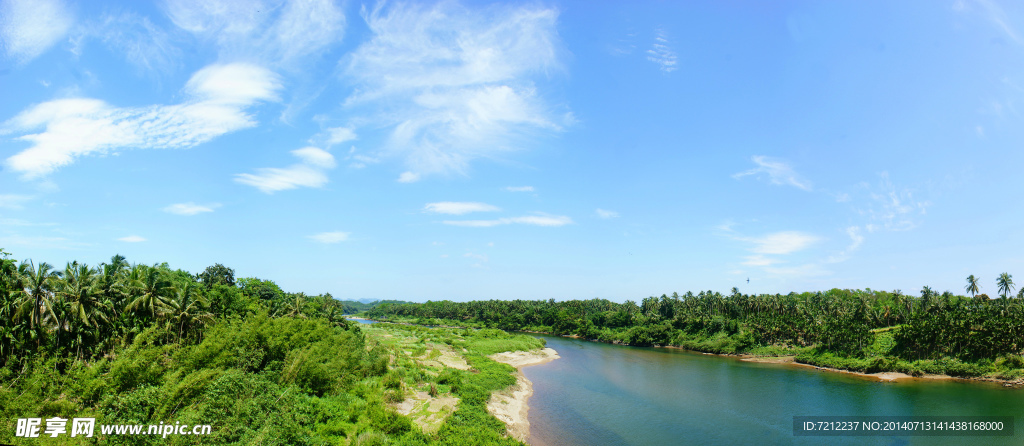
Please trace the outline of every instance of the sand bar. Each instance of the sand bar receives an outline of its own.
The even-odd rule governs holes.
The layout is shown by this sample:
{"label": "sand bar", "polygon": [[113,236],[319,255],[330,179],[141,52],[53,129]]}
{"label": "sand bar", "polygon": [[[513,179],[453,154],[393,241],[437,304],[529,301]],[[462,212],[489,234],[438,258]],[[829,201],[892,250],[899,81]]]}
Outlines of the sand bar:
{"label": "sand bar", "polygon": [[529,441],[528,400],[533,393],[532,384],[524,375],[521,370],[524,367],[546,363],[560,357],[556,351],[550,348],[545,349],[526,352],[522,351],[500,353],[489,356],[490,359],[516,367],[516,383],[506,390],[494,393],[488,403],[488,411],[497,418],[506,424],[508,435],[520,441],[525,442]]}

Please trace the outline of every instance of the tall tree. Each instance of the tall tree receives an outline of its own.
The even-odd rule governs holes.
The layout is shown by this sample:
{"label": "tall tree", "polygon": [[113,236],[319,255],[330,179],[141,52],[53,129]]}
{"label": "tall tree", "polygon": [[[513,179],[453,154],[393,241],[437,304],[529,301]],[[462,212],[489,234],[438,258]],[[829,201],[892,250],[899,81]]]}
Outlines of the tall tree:
{"label": "tall tree", "polygon": [[965,288],[967,293],[971,294],[972,297],[975,297],[980,290],[979,283],[979,279],[972,274],[967,277],[967,285]]}
{"label": "tall tree", "polygon": [[206,310],[208,304],[194,284],[189,283],[182,286],[175,288],[173,297],[167,301],[166,308],[164,313],[168,323],[168,328],[177,328],[179,342],[183,335],[187,335],[192,329],[207,325],[213,320],[213,315]]}
{"label": "tall tree", "polygon": [[27,314],[29,321],[29,327],[35,333],[37,347],[39,346],[43,332],[43,317],[47,307],[51,305],[51,300],[54,280],[60,277],[60,273],[52,270],[52,265],[42,261],[37,267],[31,260],[26,260],[19,266],[19,274],[24,282],[25,287],[22,291],[23,295],[22,304],[19,310],[19,317],[24,318]]}
{"label": "tall tree", "polygon": [[1014,284],[1012,280],[1012,275],[1005,272],[1001,273],[997,280],[998,289],[1002,297],[1005,298],[1007,295],[1012,293],[1014,288]]}
{"label": "tall tree", "polygon": [[163,310],[167,302],[167,297],[171,292],[171,283],[164,270],[158,266],[134,265],[128,274],[130,294],[135,298],[128,304],[127,309],[148,318],[154,318]]}
{"label": "tall tree", "polygon": [[234,270],[218,263],[214,265],[207,267],[203,272],[198,275],[198,280],[209,290],[213,285],[220,284],[230,286],[235,286]]}

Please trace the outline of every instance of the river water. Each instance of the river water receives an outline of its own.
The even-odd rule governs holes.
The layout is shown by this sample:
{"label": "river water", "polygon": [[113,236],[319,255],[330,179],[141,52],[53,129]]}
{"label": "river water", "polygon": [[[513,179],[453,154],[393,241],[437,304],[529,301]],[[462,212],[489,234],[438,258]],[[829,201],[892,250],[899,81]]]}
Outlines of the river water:
{"label": "river water", "polygon": [[[530,400],[531,445],[625,445],[836,444],[913,445],[951,444],[975,445],[1024,444],[1024,391],[989,383],[918,379],[889,383],[848,374],[826,372],[790,364],[763,364],[672,349],[627,347],[540,335],[562,358],[542,365],[523,368],[524,375],[533,382],[534,393]],[[1015,427],[1013,437],[931,437],[909,436],[861,437],[798,437],[793,434],[793,416],[853,416],[1013,416]]]}

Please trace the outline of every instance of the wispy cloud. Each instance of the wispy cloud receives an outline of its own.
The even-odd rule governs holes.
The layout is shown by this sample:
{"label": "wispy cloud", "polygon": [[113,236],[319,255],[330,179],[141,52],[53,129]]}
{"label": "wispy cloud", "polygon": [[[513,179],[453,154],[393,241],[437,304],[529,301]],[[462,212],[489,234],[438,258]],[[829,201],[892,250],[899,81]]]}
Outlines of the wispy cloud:
{"label": "wispy cloud", "polygon": [[[80,27],[81,34],[74,38],[78,46],[88,37],[94,36],[100,40],[116,54],[122,56],[129,62],[144,72],[150,73],[159,72],[167,72],[176,67],[181,59],[181,53],[169,32],[151,22],[149,18],[130,13],[122,13],[114,15],[107,15],[99,22]],[[80,53],[80,49],[73,49],[76,54]]]}
{"label": "wispy cloud", "polygon": [[212,42],[216,45],[223,60],[255,60],[282,70],[299,71],[306,65],[299,62],[310,57],[319,56],[324,48],[341,41],[346,21],[344,14],[332,0],[297,0],[284,2],[259,0],[244,1],[222,0],[169,0],[166,4],[166,12],[176,26],[191,33],[201,40]]}
{"label": "wispy cloud", "polygon": [[[275,74],[260,67],[245,64],[210,65],[195,73],[183,88],[188,100],[181,104],[123,108],[115,107],[99,100],[79,98],[54,100],[34,106],[3,124],[6,131],[23,134],[16,139],[32,143],[31,147],[6,159],[7,166],[27,179],[45,176],[83,156],[106,153],[113,150],[133,148],[185,148],[197,145],[229,132],[255,126],[256,122],[246,111],[258,102],[276,100],[280,84]],[[40,128],[45,129],[40,133],[26,133]]]}
{"label": "wispy cloud", "polygon": [[861,214],[867,216],[870,222],[864,226],[868,232],[874,232],[880,230],[901,231],[913,229],[919,224],[919,215],[924,215],[931,204],[929,201],[915,198],[912,189],[897,187],[891,181],[888,172],[882,172],[877,186],[872,188],[869,193],[871,200],[867,208],[858,210]]}
{"label": "wispy cloud", "polygon": [[656,33],[656,37],[651,49],[647,50],[647,59],[652,62],[658,65],[660,70],[666,73],[670,73],[677,69],[677,54],[671,49],[666,33],[659,29]]}
{"label": "wispy cloud", "polygon": [[400,183],[411,183],[416,182],[420,180],[420,175],[413,172],[407,171],[400,174],[396,181]]}
{"label": "wispy cloud", "polygon": [[808,263],[803,265],[793,266],[767,266],[762,269],[769,274],[791,278],[805,278],[827,276],[833,273],[825,268],[820,264],[816,263]]}
{"label": "wispy cloud", "polygon": [[483,268],[485,263],[489,262],[489,258],[485,255],[468,252],[463,255],[464,257],[476,260],[476,263],[473,264],[472,267]]}
{"label": "wispy cloud", "polygon": [[615,218],[619,217],[619,213],[614,211],[601,209],[596,209],[596,214],[601,218],[606,219]]}
{"label": "wispy cloud", "polygon": [[1004,33],[1009,39],[1018,44],[1024,44],[1024,40],[1021,39],[1020,35],[1011,23],[1010,18],[996,2],[989,0],[975,0],[971,1],[957,0],[953,6],[954,11],[965,12],[973,11],[975,5],[979,6],[980,11],[984,16],[988,20],[998,29]]}
{"label": "wispy cloud", "polygon": [[216,203],[205,205],[199,205],[192,202],[185,203],[181,203],[173,204],[163,208],[163,211],[174,214],[187,216],[196,215],[202,213],[212,212],[222,206],[218,203]]}
{"label": "wispy cloud", "polygon": [[320,243],[328,244],[332,244],[337,243],[348,240],[351,234],[352,233],[346,232],[341,232],[337,231],[335,232],[326,232],[308,236],[308,238]]}
{"label": "wispy cloud", "polygon": [[0,246],[6,247],[15,246],[38,249],[68,249],[83,246],[82,243],[73,242],[64,237],[42,236],[25,236],[17,234],[12,234],[4,236],[0,236]]}
{"label": "wispy cloud", "polygon": [[58,0],[8,0],[0,3],[0,38],[7,56],[21,64],[36,58],[63,38],[68,32],[73,23],[73,17],[64,4]]}
{"label": "wispy cloud", "polygon": [[490,227],[511,224],[519,224],[554,227],[572,224],[573,222],[568,216],[524,216],[520,217],[503,218],[490,220],[463,220],[453,221],[447,220],[442,223],[448,225],[470,227]]}
{"label": "wispy cloud", "polygon": [[477,202],[438,202],[425,204],[424,212],[440,213],[444,214],[461,215],[473,212],[489,212],[500,211],[500,208],[489,204]]}
{"label": "wispy cloud", "polygon": [[532,192],[534,191],[534,187],[530,186],[520,186],[516,187],[510,186],[509,187],[505,187],[504,190],[512,192]]}
{"label": "wispy cloud", "polygon": [[0,194],[0,208],[4,208],[17,210],[22,208],[24,203],[25,203],[33,198],[31,196],[15,194]]}
{"label": "wispy cloud", "polygon": [[269,193],[301,187],[323,187],[328,181],[326,171],[335,167],[334,157],[328,152],[315,147],[307,147],[290,152],[302,161],[285,168],[257,168],[255,174],[235,174],[235,182],[255,187],[265,193]]}
{"label": "wispy cloud", "polygon": [[143,237],[136,235],[131,235],[129,236],[123,237],[116,239],[119,241],[133,243],[145,242],[147,239]]}
{"label": "wispy cloud", "polygon": [[743,265],[754,266],[769,266],[774,264],[781,263],[781,261],[777,259],[769,258],[765,257],[762,255],[755,255],[753,256],[748,256],[744,257]]}
{"label": "wispy cloud", "polygon": [[531,6],[498,6],[481,11],[464,8],[454,3],[444,2],[433,6],[399,3],[381,4],[362,15],[373,36],[345,59],[344,77],[356,90],[345,102],[345,106],[371,116],[375,126],[389,131],[383,152],[403,157],[410,175],[403,174],[403,182],[410,182],[422,175],[438,173],[465,172],[471,160],[519,148],[524,137],[538,130],[559,130],[562,121],[552,113],[537,92],[530,77],[558,69],[557,10]]}
{"label": "wispy cloud", "polygon": [[853,252],[857,250],[863,243],[865,239],[864,235],[862,235],[862,229],[858,226],[852,226],[845,228],[844,232],[851,238],[850,244],[842,251],[837,254],[831,256],[824,262],[829,263],[839,263],[847,260]]}
{"label": "wispy cloud", "polygon": [[846,250],[853,251],[859,248],[864,241],[864,237],[861,233],[860,228],[856,226],[851,226],[846,229],[846,233],[848,234],[851,239],[851,243]]}
{"label": "wispy cloud", "polygon": [[357,136],[352,128],[344,127],[327,128],[328,138],[326,143],[330,146],[350,141],[356,140]]}
{"label": "wispy cloud", "polygon": [[758,254],[790,254],[797,251],[800,251],[821,240],[820,237],[797,231],[783,231],[765,235],[760,237],[739,237],[738,239],[752,243],[751,251]]}
{"label": "wispy cloud", "polygon": [[806,191],[812,190],[810,182],[801,178],[787,163],[764,156],[754,156],[750,159],[758,166],[756,168],[732,175],[733,178],[738,179],[747,176],[758,176],[767,175],[768,179],[771,184],[782,185],[790,185]]}

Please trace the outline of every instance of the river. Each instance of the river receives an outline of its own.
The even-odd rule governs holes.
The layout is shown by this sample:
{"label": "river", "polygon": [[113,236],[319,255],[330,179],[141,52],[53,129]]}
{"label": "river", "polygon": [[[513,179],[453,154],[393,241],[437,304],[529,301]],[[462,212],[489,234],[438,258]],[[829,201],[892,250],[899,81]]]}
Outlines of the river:
{"label": "river", "polygon": [[[981,445],[1024,444],[1024,389],[1008,389],[992,383],[918,379],[889,383],[848,374],[825,372],[797,365],[757,363],[672,349],[626,347],[541,335],[562,357],[547,364],[522,369],[535,391],[528,403],[532,445],[807,444],[871,444],[875,445],[944,444]],[[1013,416],[1015,425],[1014,437],[932,437],[910,436],[859,437],[798,437],[793,434],[793,416],[853,416]]]}

